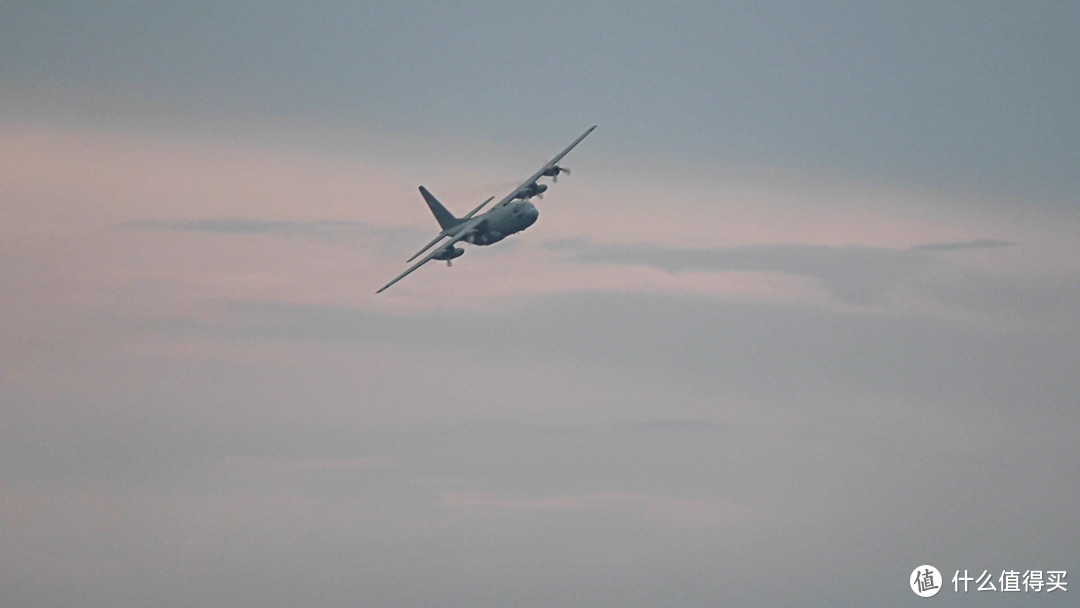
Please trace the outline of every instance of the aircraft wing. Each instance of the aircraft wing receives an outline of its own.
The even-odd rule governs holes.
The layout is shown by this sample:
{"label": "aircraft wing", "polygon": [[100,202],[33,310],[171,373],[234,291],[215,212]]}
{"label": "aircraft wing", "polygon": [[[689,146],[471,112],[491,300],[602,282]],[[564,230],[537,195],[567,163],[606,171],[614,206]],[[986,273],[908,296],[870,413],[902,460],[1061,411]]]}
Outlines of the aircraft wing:
{"label": "aircraft wing", "polygon": [[449,235],[445,232],[440,232],[437,236],[420,250],[416,252],[413,256],[408,259],[407,262],[411,262],[429,249],[437,243],[444,238],[445,238]]}
{"label": "aircraft wing", "polygon": [[566,148],[558,154],[526,180],[517,187],[509,194],[497,203],[496,206],[505,205],[514,199],[519,191],[533,183],[541,177],[545,171],[553,167],[586,137],[596,128],[596,124],[588,129],[576,139]]}
{"label": "aircraft wing", "polygon": [[[400,275],[375,292],[380,293],[405,277],[432,259],[444,248],[451,247],[456,243],[467,237],[477,225],[484,221],[482,217],[472,218],[456,227],[457,232],[447,243],[431,252]],[[432,242],[437,242],[441,236]]]}
{"label": "aircraft wing", "polygon": [[467,220],[471,218],[492,200],[494,199],[494,196],[490,197],[468,213],[462,218]]}

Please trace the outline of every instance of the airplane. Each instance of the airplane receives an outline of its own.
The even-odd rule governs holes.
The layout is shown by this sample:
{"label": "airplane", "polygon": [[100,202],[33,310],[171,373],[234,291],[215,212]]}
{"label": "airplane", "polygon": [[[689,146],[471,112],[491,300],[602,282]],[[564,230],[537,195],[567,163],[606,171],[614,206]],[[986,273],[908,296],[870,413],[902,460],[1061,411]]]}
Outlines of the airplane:
{"label": "airplane", "polygon": [[542,177],[551,177],[556,182],[559,174],[571,171],[556,164],[596,128],[595,124],[485,213],[477,215],[494,197],[489,198],[461,218],[456,217],[443,206],[424,186],[419,186],[419,191],[442,229],[433,240],[406,261],[411,262],[447,237],[451,238],[448,242],[431,252],[400,275],[375,292],[381,293],[432,259],[446,261],[448,266],[452,266],[452,260],[464,254],[464,248],[454,246],[461,241],[480,246],[490,245],[526,229],[537,221],[538,211],[529,199],[542,196],[549,186],[537,182]]}

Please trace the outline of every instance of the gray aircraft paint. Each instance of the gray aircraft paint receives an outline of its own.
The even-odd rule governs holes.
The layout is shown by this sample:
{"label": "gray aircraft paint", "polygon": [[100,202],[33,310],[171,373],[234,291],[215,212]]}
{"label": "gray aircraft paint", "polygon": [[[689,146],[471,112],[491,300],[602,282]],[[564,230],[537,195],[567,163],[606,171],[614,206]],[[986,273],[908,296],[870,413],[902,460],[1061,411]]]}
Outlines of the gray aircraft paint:
{"label": "gray aircraft paint", "polygon": [[432,252],[375,292],[381,293],[432,259],[450,262],[464,254],[464,249],[455,247],[455,243],[463,241],[482,246],[496,243],[513,234],[523,231],[537,221],[538,211],[527,199],[541,195],[548,189],[547,185],[538,183],[539,178],[549,177],[556,181],[559,174],[570,172],[557,164],[596,128],[594,124],[563,150],[515,188],[495,205],[491,210],[480,215],[476,215],[492,198],[482,203],[464,218],[456,218],[424,187],[420,185],[420,192],[442,229],[437,236],[409,259],[411,261],[440,242],[443,238],[450,237],[449,241]]}

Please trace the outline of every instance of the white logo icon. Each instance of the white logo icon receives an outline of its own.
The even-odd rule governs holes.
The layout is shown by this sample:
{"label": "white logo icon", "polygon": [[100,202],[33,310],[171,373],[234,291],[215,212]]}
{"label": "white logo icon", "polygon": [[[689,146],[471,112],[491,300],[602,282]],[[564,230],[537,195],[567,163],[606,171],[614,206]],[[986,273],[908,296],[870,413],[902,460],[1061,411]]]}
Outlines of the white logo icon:
{"label": "white logo icon", "polygon": [[915,569],[911,574],[909,578],[910,587],[915,594],[924,598],[931,597],[935,595],[940,591],[943,580],[939,571],[934,567],[930,565],[922,565]]}

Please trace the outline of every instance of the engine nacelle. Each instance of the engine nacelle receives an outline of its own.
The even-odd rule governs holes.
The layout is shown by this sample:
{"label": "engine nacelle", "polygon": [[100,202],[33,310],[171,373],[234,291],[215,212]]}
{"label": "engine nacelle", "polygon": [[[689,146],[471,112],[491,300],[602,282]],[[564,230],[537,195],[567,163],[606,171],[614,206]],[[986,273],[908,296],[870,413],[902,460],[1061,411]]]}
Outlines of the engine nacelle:
{"label": "engine nacelle", "polygon": [[548,185],[542,184],[532,183],[518,190],[516,198],[525,199],[538,195],[544,192],[548,189]]}
{"label": "engine nacelle", "polygon": [[463,248],[455,247],[442,247],[433,257],[433,259],[444,261],[449,261],[463,255],[465,251]]}
{"label": "engine nacelle", "polygon": [[557,181],[559,173],[564,173],[569,174],[570,170],[566,168],[559,166],[553,166],[544,170],[541,175],[548,177],[553,177]]}

